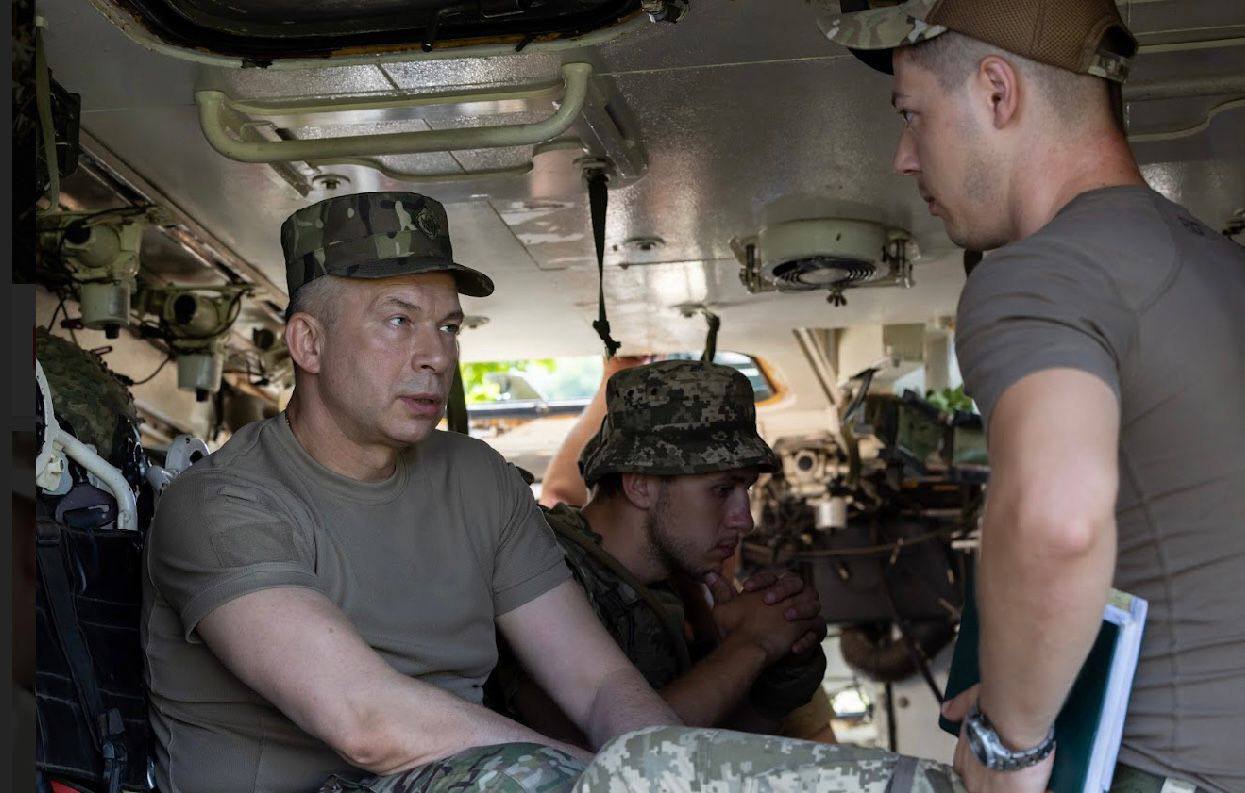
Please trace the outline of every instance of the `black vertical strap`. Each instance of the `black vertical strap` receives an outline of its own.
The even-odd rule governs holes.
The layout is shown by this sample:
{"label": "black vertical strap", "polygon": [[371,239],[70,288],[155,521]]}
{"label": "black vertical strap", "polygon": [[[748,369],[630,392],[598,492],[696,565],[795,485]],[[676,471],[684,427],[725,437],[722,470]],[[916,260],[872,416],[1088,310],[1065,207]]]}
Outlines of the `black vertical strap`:
{"label": "black vertical strap", "polygon": [[89,651],[80,630],[72,594],[72,585],[65,570],[62,532],[57,524],[41,521],[36,553],[38,568],[53,627],[69,665],[70,673],[83,714],[103,760],[103,781],[109,793],[117,793],[125,777],[127,760],[123,719],[116,708],[106,710]]}
{"label": "black vertical strap", "polygon": [[465,387],[462,375],[462,369],[460,364],[456,369],[447,404],[447,426],[450,431],[465,435],[469,433],[469,418],[466,404]]}
{"label": "black vertical strap", "polygon": [[45,194],[55,211],[59,206],[60,185],[59,162],[55,127],[51,104],[50,77],[47,65],[41,28],[35,27],[35,66],[36,108],[40,123],[40,129],[49,180],[49,185]]}
{"label": "black vertical strap", "polygon": [[720,317],[714,313],[706,310],[704,313],[707,325],[707,332],[705,345],[701,360],[705,363],[712,363],[716,356],[718,335],[721,322]]}
{"label": "black vertical strap", "polygon": [[599,284],[599,315],[593,326],[605,347],[608,358],[613,358],[621,344],[611,337],[610,324],[607,318],[603,284],[604,274],[603,258],[604,254],[606,211],[608,200],[607,186],[608,178],[604,170],[596,169],[586,173],[594,240],[598,264]]}

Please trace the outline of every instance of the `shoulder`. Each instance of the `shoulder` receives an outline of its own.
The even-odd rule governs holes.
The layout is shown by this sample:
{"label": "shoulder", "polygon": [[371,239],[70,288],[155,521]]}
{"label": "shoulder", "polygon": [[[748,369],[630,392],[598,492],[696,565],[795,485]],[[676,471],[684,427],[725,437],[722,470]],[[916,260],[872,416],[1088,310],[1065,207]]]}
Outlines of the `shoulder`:
{"label": "shoulder", "polygon": [[600,538],[592,532],[580,509],[566,504],[559,504],[551,508],[545,507],[541,508],[548,523],[558,534],[572,534],[581,536],[585,538],[594,538],[596,542],[600,543]]}
{"label": "shoulder", "polygon": [[960,307],[963,312],[1012,293],[1040,300],[1058,300],[1073,303],[1108,300],[1133,310],[1143,305],[1168,278],[1175,263],[1175,247],[1165,208],[1170,204],[1158,194],[1143,188],[1116,188],[1083,194],[1074,199],[1045,226],[1023,240],[1008,245],[988,255],[970,277],[961,296]]}
{"label": "shoulder", "polygon": [[601,537],[592,530],[579,508],[560,504],[552,508],[541,507],[542,512],[564,553],[568,566],[577,580],[589,593],[591,599],[594,594],[605,589],[615,589],[621,582],[619,576],[596,556],[608,554],[601,544]]}
{"label": "shoulder", "polygon": [[480,471],[504,468],[508,466],[504,458],[486,442],[460,433],[440,430],[435,430],[406,453],[422,465],[441,463],[455,467],[466,467]]}
{"label": "shoulder", "polygon": [[267,422],[258,422],[244,428],[217,451],[196,463],[173,481],[160,497],[152,524],[153,533],[200,529],[205,526],[253,520],[305,522],[308,517],[305,502],[280,478],[280,469],[265,446],[263,435]]}

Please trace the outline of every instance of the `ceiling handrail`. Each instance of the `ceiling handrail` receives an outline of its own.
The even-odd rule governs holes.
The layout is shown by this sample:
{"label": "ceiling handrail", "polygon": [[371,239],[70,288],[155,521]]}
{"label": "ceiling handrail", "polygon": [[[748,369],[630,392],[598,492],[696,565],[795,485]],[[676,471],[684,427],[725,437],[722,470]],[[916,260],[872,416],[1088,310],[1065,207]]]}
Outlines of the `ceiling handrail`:
{"label": "ceiling handrail", "polygon": [[[274,102],[250,102],[233,100],[220,91],[200,91],[195,94],[201,127],[210,145],[224,157],[243,162],[264,163],[370,157],[493,148],[535,144],[554,139],[568,129],[582,111],[592,70],[591,63],[573,62],[562,65],[563,94],[560,106],[551,116],[536,123],[346,136],[337,138],[280,140],[241,140],[230,135],[226,115],[236,108],[243,111],[270,112],[311,111],[311,105],[296,106]],[[546,84],[537,87],[411,96],[404,105],[401,99],[381,100],[386,108],[410,106],[460,104],[542,94],[550,90]],[[318,107],[319,112],[377,107],[377,100],[328,101]]]}

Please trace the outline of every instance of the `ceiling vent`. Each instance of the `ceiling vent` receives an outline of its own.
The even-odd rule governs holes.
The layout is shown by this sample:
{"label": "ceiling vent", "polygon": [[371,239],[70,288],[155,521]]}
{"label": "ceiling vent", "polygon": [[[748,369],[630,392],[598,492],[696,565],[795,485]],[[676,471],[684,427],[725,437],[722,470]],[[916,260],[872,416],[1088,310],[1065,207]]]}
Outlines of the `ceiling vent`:
{"label": "ceiling vent", "polygon": [[870,221],[835,218],[819,218],[788,221],[763,227],[755,236],[731,240],[731,245],[742,265],[741,279],[749,292],[784,291],[827,291],[829,303],[845,305],[844,289],[887,286],[908,287],[912,285],[911,262],[917,255],[916,247],[907,232]]}

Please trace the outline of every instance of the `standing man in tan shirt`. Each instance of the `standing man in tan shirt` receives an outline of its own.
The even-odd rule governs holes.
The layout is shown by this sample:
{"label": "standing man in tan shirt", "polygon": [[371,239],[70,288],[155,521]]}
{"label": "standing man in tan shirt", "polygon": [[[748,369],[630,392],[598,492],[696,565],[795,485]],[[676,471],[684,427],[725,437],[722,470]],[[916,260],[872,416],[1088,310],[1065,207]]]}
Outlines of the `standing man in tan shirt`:
{"label": "standing man in tan shirt", "polygon": [[957,313],[956,348],[966,386],[987,420],[991,480],[983,525],[979,580],[981,685],[946,706],[947,716],[965,721],[955,763],[970,790],[1044,791],[1053,760],[1052,724],[1098,632],[1110,585],[1143,597],[1151,604],[1115,774],[1118,789],[1245,791],[1245,769],[1240,750],[1245,727],[1245,615],[1235,588],[1245,574],[1245,432],[1245,251],[1146,186],[1119,120],[1119,95],[1137,45],[1112,0],[915,0],[842,16],[827,35],[894,77],[891,101],[904,123],[893,167],[915,178],[921,196],[958,246],[991,253],[970,274]]}
{"label": "standing man in tan shirt", "polygon": [[[374,777],[363,790],[484,790],[507,779],[511,790],[569,790],[591,754],[540,735],[481,706],[481,686],[497,660],[498,629],[546,691],[596,746],[629,729],[679,721],[617,648],[570,577],[556,542],[519,473],[482,442],[434,429],[442,414],[458,357],[457,335],[463,316],[457,293],[485,297],[494,288],[487,276],[453,261],[444,209],[430,198],[409,192],[338,196],[297,212],[281,228],[292,304],[285,338],[297,368],[295,393],[286,413],[246,427],[172,484],[158,507],[147,548],[143,642],[147,656],[152,725],[158,741],[157,781],[162,792],[351,790],[362,777]],[[574,644],[575,655],[545,651]]]}
{"label": "standing man in tan shirt", "polygon": [[[915,178],[921,196],[958,246],[991,253],[971,272],[958,307],[955,345],[967,388],[987,422],[991,478],[983,526],[979,579],[981,685],[946,706],[945,714],[964,723],[954,765],[968,791],[1045,792],[1056,755],[1051,726],[1098,632],[1110,585],[1148,599],[1150,608],[1111,792],[1245,791],[1245,768],[1240,749],[1245,728],[1245,618],[1236,585],[1245,575],[1245,429],[1245,251],[1145,185],[1118,119],[1119,94],[1137,46],[1112,0],[877,0],[876,8],[840,15],[828,36],[894,77],[891,100],[903,122],[894,167]],[[585,791],[611,790],[610,776],[627,767],[628,757],[654,751],[671,758],[712,748],[716,767],[803,780],[801,762],[833,756],[829,748],[793,743],[765,745],[667,727],[617,741],[599,755],[580,784]],[[899,780],[903,760],[889,756],[881,773]],[[869,4],[842,0],[847,10]]]}

